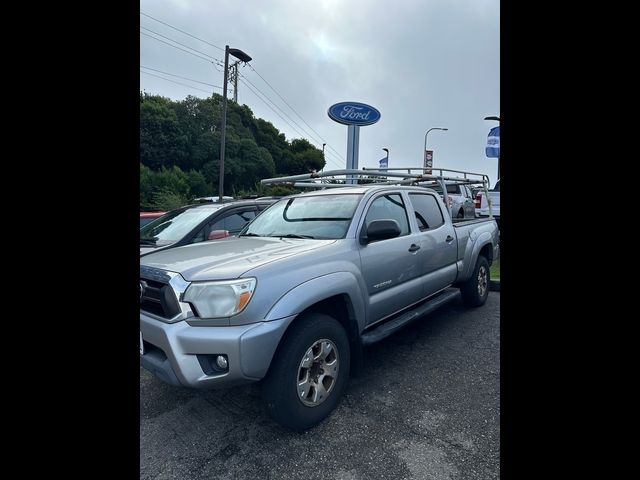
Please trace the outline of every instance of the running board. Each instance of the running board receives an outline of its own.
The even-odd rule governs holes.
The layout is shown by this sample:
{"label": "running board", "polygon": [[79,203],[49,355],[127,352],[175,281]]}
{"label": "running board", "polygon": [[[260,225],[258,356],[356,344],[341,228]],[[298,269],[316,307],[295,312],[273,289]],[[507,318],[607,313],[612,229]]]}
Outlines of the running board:
{"label": "running board", "polygon": [[414,309],[402,314],[398,317],[394,319],[382,324],[371,331],[363,334],[361,337],[362,346],[366,346],[375,343],[385,338],[394,333],[417,318],[422,316],[435,310],[441,306],[459,296],[460,292],[458,288],[448,288],[440,294],[427,301]]}

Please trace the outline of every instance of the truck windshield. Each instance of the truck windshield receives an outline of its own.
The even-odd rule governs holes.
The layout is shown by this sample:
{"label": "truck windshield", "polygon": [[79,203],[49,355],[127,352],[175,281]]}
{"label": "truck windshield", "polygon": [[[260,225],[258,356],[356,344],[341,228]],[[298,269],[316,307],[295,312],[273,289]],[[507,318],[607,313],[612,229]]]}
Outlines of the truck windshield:
{"label": "truck windshield", "polygon": [[344,238],[349,227],[352,217],[363,194],[332,194],[328,195],[307,196],[284,199],[270,207],[260,215],[241,232],[239,236],[263,236],[296,238],[337,239]]}

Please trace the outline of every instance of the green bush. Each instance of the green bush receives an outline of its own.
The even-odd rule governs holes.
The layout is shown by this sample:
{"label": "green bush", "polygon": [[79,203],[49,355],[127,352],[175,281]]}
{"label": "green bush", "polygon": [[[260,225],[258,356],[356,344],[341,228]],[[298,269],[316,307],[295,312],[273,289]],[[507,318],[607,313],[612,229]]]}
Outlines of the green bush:
{"label": "green bush", "polygon": [[173,210],[182,206],[186,205],[190,203],[186,197],[178,193],[166,189],[154,193],[153,196],[154,202],[153,202],[155,209],[159,210],[168,211]]}

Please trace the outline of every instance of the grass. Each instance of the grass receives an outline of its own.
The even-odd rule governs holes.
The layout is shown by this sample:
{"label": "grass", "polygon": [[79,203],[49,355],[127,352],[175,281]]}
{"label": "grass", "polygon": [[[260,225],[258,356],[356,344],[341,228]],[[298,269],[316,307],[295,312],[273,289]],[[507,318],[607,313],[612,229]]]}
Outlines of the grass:
{"label": "grass", "polygon": [[492,264],[490,268],[490,276],[491,280],[500,280],[500,257],[498,257]]}

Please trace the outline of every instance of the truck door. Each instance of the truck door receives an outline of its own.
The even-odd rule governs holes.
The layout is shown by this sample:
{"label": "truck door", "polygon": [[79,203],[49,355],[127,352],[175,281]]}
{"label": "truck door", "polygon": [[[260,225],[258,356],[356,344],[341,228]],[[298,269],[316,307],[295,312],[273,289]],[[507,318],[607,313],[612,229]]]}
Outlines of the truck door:
{"label": "truck door", "polygon": [[421,297],[423,288],[420,276],[421,268],[416,260],[419,249],[419,236],[411,232],[406,206],[400,193],[383,193],[372,198],[368,205],[364,219],[358,231],[360,235],[372,220],[391,219],[398,221],[401,231],[400,237],[376,241],[360,246],[361,269],[368,293],[368,323],[372,323],[390,315],[418,301]]}
{"label": "truck door", "polygon": [[410,192],[409,197],[413,209],[418,231],[418,239],[420,247],[416,262],[420,269],[420,275],[423,280],[423,296],[429,296],[454,282],[457,276],[457,243],[456,234],[451,222],[446,222],[441,207],[441,203],[434,194],[418,192]]}

